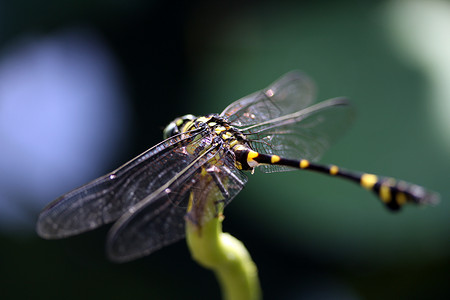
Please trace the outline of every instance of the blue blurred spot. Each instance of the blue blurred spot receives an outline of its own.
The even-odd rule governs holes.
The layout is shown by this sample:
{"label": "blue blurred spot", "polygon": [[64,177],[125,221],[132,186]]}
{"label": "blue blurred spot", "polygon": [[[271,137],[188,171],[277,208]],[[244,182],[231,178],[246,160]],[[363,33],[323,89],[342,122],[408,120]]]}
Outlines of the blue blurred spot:
{"label": "blue blurred spot", "polygon": [[123,144],[129,120],[129,109],[125,97],[119,71],[111,54],[96,34],[87,30],[72,29],[50,36],[41,37],[37,36],[24,38],[14,42],[6,49],[0,52],[0,230],[12,232],[18,229],[33,230],[38,211],[46,204],[61,194],[101,174]]}

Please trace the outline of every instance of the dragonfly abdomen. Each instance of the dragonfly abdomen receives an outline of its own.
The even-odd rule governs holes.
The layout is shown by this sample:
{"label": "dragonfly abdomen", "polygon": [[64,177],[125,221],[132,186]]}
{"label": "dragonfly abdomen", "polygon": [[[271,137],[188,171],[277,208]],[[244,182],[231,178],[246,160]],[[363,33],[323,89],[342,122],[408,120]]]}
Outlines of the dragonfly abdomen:
{"label": "dragonfly abdomen", "polygon": [[436,194],[428,192],[420,186],[402,181],[397,181],[392,178],[378,176],[373,174],[350,171],[341,168],[335,165],[328,165],[320,164],[304,159],[290,159],[281,157],[277,155],[271,155],[259,153],[243,145],[238,145],[234,148],[236,156],[237,165],[241,165],[243,170],[251,170],[260,165],[277,165],[318,172],[320,173],[342,178],[352,181],[358,184],[362,187],[375,193],[382,202],[391,210],[399,210],[405,203],[422,204],[435,204],[439,201]]}

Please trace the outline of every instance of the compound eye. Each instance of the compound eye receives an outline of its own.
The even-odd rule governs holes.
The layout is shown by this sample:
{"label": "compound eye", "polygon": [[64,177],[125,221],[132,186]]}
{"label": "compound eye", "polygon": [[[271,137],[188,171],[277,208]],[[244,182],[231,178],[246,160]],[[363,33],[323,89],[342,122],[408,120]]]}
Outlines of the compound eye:
{"label": "compound eye", "polygon": [[168,125],[166,127],[163,132],[163,138],[166,139],[180,133],[183,126],[186,122],[192,121],[196,119],[197,118],[193,115],[189,114],[178,118],[173,121]]}
{"label": "compound eye", "polygon": [[168,125],[166,127],[163,132],[163,138],[166,139],[178,133],[179,132],[178,129],[177,124],[176,126],[175,122],[176,121],[172,122]]}

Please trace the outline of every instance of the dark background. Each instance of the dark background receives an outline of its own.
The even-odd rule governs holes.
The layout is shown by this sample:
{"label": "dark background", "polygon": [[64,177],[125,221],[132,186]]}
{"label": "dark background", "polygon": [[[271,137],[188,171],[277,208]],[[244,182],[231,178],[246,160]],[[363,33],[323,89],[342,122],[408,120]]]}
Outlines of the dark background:
{"label": "dark background", "polygon": [[[441,193],[441,204],[433,208],[408,207],[396,215],[385,210],[375,197],[350,183],[320,175],[295,172],[249,175],[249,184],[225,211],[224,229],[244,242],[258,267],[265,299],[449,299],[450,242],[448,193],[449,129],[444,117],[450,98],[444,87],[449,70],[445,55],[432,62],[426,49],[441,49],[445,43],[415,29],[447,30],[441,22],[433,28],[434,13],[450,12],[448,2],[428,1],[444,5],[435,10],[411,9],[403,1],[226,1],[222,2],[198,1],[34,1],[20,0],[0,3],[0,276],[0,298],[8,299],[220,299],[220,291],[213,274],[192,261],[183,241],[134,262],[118,265],[107,262],[104,253],[105,228],[61,241],[45,241],[35,236],[34,225],[40,209],[54,198],[115,168],[161,140],[163,127],[175,117],[189,113],[200,115],[220,111],[232,101],[264,87],[291,69],[301,69],[314,79],[318,87],[318,100],[339,96],[349,96],[357,111],[357,118],[353,127],[321,160],[358,170],[397,177],[429,187]],[[425,13],[424,18],[414,18],[414,13]],[[420,43],[424,36],[431,39]],[[408,24],[420,24],[409,29]]]}

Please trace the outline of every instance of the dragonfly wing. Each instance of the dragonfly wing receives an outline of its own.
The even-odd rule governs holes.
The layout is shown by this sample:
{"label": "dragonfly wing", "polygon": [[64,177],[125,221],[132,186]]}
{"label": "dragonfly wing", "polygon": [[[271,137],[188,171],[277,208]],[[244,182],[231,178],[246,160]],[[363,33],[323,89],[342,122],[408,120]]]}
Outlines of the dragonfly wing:
{"label": "dragonfly wing", "polygon": [[304,74],[298,71],[294,71],[285,75],[271,85],[267,88],[240,99],[229,105],[221,114],[221,116],[227,118],[230,123],[235,127],[253,125],[271,119],[297,111],[310,105],[313,101],[315,90],[312,80]]}
{"label": "dragonfly wing", "polygon": [[191,189],[193,198],[191,208],[188,214],[188,218],[200,226],[206,222],[217,216],[217,207],[213,207],[206,205],[212,198],[218,204],[223,201],[224,206],[228,205],[235,196],[242,190],[248,179],[246,175],[235,167],[235,160],[233,155],[224,155],[221,160],[209,165],[205,168],[206,174]]}
{"label": "dragonfly wing", "polygon": [[[299,159],[307,159],[313,161],[318,160],[325,152],[350,125],[352,123],[354,112],[346,99],[342,98],[335,98],[314,105],[292,114],[266,121],[256,125],[248,127],[243,130],[250,142],[251,146],[255,151],[266,154],[276,154],[283,157]],[[269,165],[265,166],[261,166],[261,170],[266,173],[271,172],[293,170],[288,167]]]}
{"label": "dragonfly wing", "polygon": [[[193,208],[189,214],[189,218],[200,223],[215,216],[217,212],[209,211],[200,212],[199,208],[203,206],[210,199],[224,200],[226,204],[241,190],[246,182],[246,176],[233,166],[228,164],[223,165],[227,160],[232,161],[231,155],[224,155],[217,161],[217,155],[221,156],[219,149],[214,149],[199,158],[174,177],[171,181],[134,206],[115,223],[109,232],[107,244],[107,252],[110,259],[117,262],[126,262],[149,254],[184,237],[185,233],[185,218],[187,211],[187,205],[192,194],[194,201]],[[225,194],[221,191],[219,186],[225,187]]]}
{"label": "dragonfly wing", "polygon": [[148,150],[122,166],[116,170],[62,196],[51,203],[40,213],[37,225],[37,231],[40,236],[48,239],[68,237],[93,229],[116,220],[130,207],[146,197],[166,182],[192,161],[196,157],[186,154],[185,147],[192,144],[194,139],[200,132],[190,134],[178,135],[164,141]]}

